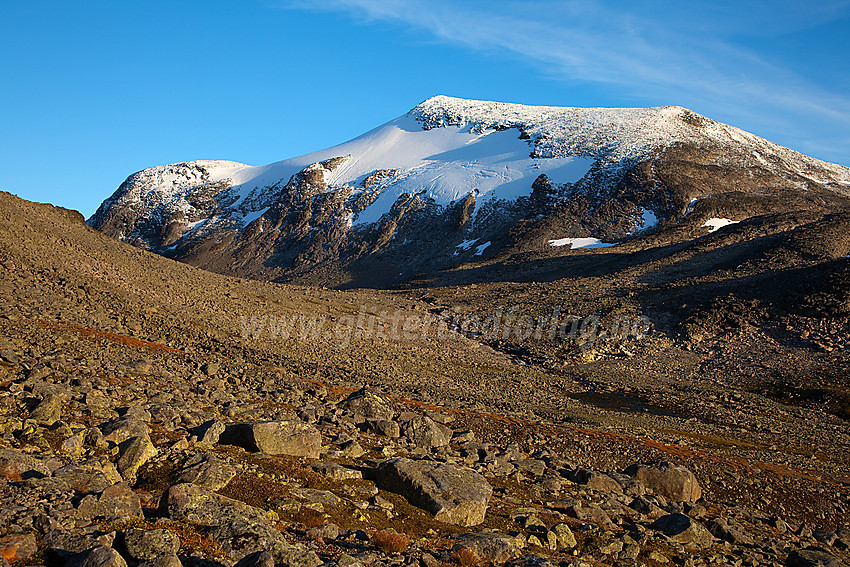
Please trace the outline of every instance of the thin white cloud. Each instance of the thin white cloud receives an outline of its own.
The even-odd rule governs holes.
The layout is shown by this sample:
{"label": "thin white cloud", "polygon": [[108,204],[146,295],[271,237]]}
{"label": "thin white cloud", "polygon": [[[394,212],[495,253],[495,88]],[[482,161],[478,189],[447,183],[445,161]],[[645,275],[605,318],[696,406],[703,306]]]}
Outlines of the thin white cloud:
{"label": "thin white cloud", "polygon": [[[735,38],[748,32],[751,38],[800,31],[846,15],[850,0],[826,2],[800,9],[790,0],[767,3],[754,0],[711,4],[707,7],[671,8],[668,2],[653,0],[640,3],[584,1],[483,3],[474,1],[456,2],[449,0],[328,0],[318,9],[344,12],[363,22],[381,21],[399,23],[443,41],[475,50],[501,53],[536,65],[547,77],[607,84],[635,100],[650,100],[660,104],[680,104],[768,131],[792,130],[799,123],[840,124],[842,128],[850,127],[850,97],[810,83],[782,66],[741,45]],[[288,2],[288,6],[317,10],[314,3]],[[800,146],[807,140],[800,136]]]}

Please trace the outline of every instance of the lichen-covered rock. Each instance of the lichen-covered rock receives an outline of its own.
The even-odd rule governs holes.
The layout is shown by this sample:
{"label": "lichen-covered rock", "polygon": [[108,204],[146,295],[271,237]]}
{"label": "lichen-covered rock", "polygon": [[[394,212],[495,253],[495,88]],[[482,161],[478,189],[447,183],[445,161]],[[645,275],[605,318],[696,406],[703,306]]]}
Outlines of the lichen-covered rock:
{"label": "lichen-covered rock", "polygon": [[132,491],[128,484],[121,482],[107,488],[97,495],[90,494],[83,498],[77,510],[78,517],[89,520],[102,520],[107,522],[116,521],[127,521],[135,519],[143,519],[143,515],[140,498],[136,493]]}
{"label": "lichen-covered rock", "polygon": [[100,428],[103,434],[103,439],[118,444],[120,444],[134,437],[149,437],[150,431],[146,423],[134,415],[129,414],[125,416],[108,422],[104,424]]}
{"label": "lichen-covered rock", "polygon": [[178,551],[180,547],[180,540],[178,536],[172,532],[162,529],[129,529],[124,532],[124,544],[128,554],[134,559],[139,560],[151,560],[162,556],[175,555]]}
{"label": "lichen-covered rock", "polygon": [[142,436],[129,439],[120,444],[120,454],[117,463],[117,467],[119,472],[124,479],[131,484],[135,484],[136,475],[141,466],[145,464],[150,459],[157,455],[157,450],[148,436]]}
{"label": "lichen-covered rock", "polygon": [[187,521],[209,526],[219,526],[231,520],[240,520],[256,523],[267,523],[278,520],[277,513],[269,512],[206,490],[192,484],[178,484],[170,487],[163,495],[160,502],[160,512],[173,519]]}
{"label": "lichen-covered rock", "polygon": [[651,524],[650,527],[661,532],[674,541],[684,544],[693,544],[699,547],[706,547],[710,545],[714,539],[711,533],[701,524],[685,515],[678,513],[664,515]]}
{"label": "lichen-covered rock", "polygon": [[448,445],[450,439],[450,435],[446,435],[441,427],[429,417],[422,417],[418,416],[402,424],[402,434],[414,444],[418,447],[428,449]]}
{"label": "lichen-covered rock", "polygon": [[284,420],[234,424],[228,427],[219,439],[219,443],[239,446],[250,451],[257,451],[272,455],[286,455],[311,458],[318,458],[321,448],[321,435],[315,427],[298,421],[291,421]]}
{"label": "lichen-covered rock", "polygon": [[225,487],[236,474],[236,469],[231,465],[212,455],[198,455],[192,456],[174,480],[178,483],[191,483],[213,492]]}
{"label": "lichen-covered rock", "polygon": [[522,540],[508,535],[486,532],[484,533],[470,533],[459,536],[459,541],[454,547],[455,551],[464,548],[473,552],[481,559],[497,564],[502,564],[521,555],[523,546]]}
{"label": "lichen-covered rock", "polygon": [[377,393],[369,387],[364,387],[348,396],[341,404],[342,409],[352,414],[356,422],[360,423],[375,420],[392,420],[396,412],[394,403],[387,397]]}
{"label": "lichen-covered rock", "polygon": [[378,487],[404,496],[410,503],[434,514],[435,519],[446,523],[468,526],[480,524],[484,519],[492,492],[492,488],[483,476],[472,470],[447,463],[441,463],[430,461],[415,461],[404,458],[395,458],[380,463],[375,472],[375,479]]}
{"label": "lichen-covered rock", "polygon": [[628,475],[633,477],[658,494],[669,500],[689,502],[695,502],[700,499],[702,492],[701,488],[696,478],[690,470],[683,466],[679,466],[664,462],[641,465],[632,465],[623,472]]}

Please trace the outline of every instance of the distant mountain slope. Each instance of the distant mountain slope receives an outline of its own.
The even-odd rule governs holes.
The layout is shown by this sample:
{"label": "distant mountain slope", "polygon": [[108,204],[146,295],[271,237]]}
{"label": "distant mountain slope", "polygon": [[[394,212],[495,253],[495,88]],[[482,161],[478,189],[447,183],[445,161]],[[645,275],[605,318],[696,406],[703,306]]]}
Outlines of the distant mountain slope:
{"label": "distant mountain slope", "polygon": [[810,158],[733,127],[715,122],[681,107],[638,109],[591,109],[525,106],[436,96],[422,103],[405,115],[339,146],[261,167],[223,161],[196,161],[151,168],[130,176],[88,221],[92,226],[118,239],[206,269],[248,277],[342,286],[386,286],[467,262],[530,251],[566,254],[549,246],[548,241],[587,236],[617,242],[677,227],[688,227],[678,239],[705,233],[696,229],[712,217],[740,220],[762,213],[813,208],[825,211],[843,209],[850,194],[850,169]]}

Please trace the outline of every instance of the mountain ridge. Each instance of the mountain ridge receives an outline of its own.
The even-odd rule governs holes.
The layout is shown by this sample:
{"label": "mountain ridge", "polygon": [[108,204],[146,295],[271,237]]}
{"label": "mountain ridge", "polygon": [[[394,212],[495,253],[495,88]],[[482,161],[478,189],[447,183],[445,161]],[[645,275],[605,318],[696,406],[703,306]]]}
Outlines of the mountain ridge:
{"label": "mountain ridge", "polygon": [[[249,277],[334,285],[392,286],[413,274],[450,268],[468,261],[491,258],[570,237],[595,237],[617,242],[682,223],[694,202],[732,191],[763,195],[797,190],[800,199],[843,200],[850,194],[850,168],[823,162],[677,106],[634,109],[543,107],[460,99],[439,95],[422,102],[406,114],[345,143],[299,157],[255,167],[228,161],[196,161],[149,168],[131,175],[88,221],[92,226],[119,239],[207,269]],[[428,244],[415,253],[405,249],[418,242]],[[746,211],[732,211],[746,219]]]}

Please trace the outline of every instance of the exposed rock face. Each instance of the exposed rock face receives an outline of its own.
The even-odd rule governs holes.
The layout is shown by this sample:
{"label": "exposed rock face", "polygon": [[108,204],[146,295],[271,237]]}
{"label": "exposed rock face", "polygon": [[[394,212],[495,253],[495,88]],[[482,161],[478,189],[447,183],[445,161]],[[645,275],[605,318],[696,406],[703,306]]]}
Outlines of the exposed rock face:
{"label": "exposed rock face", "polygon": [[315,427],[296,421],[269,421],[263,422],[234,424],[227,428],[220,439],[222,443],[236,445],[251,451],[257,451],[273,455],[287,455],[314,458],[318,458],[321,450],[321,436]]}
{"label": "exposed rock face", "polygon": [[672,465],[666,461],[651,465],[634,465],[626,470],[626,474],[634,477],[646,486],[669,500],[687,502],[696,502],[702,495],[701,487],[692,472],[685,467]]}
{"label": "exposed rock face", "polygon": [[397,458],[382,462],[375,472],[377,486],[402,495],[415,505],[432,513],[438,521],[465,526],[473,526],[481,523],[484,519],[492,492],[492,488],[482,476],[474,471],[446,463],[437,463],[426,461],[415,461],[403,458]]}

